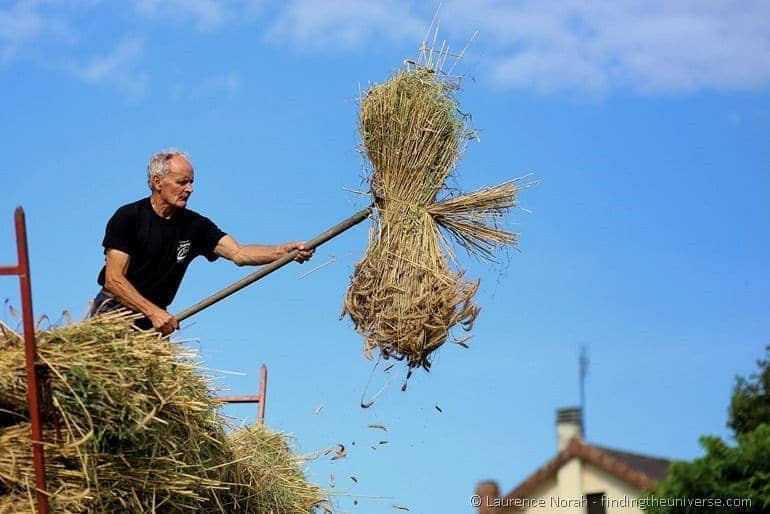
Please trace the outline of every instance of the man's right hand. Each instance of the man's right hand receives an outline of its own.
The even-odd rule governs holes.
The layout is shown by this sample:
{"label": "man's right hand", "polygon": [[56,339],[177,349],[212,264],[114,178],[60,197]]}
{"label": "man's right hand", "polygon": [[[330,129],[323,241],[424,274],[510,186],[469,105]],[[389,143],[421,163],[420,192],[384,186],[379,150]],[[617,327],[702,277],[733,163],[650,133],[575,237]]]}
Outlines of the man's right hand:
{"label": "man's right hand", "polygon": [[154,329],[164,335],[169,335],[174,331],[179,329],[179,325],[178,322],[171,314],[164,310],[159,309],[148,317],[152,324]]}

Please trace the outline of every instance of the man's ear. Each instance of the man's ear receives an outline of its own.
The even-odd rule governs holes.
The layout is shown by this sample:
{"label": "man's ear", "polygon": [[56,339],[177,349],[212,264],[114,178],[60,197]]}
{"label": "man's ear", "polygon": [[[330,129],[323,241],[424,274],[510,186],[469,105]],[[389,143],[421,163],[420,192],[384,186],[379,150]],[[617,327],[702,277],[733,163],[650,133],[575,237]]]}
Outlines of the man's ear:
{"label": "man's ear", "polygon": [[161,189],[162,181],[162,179],[160,175],[153,175],[151,182],[153,191],[156,191]]}

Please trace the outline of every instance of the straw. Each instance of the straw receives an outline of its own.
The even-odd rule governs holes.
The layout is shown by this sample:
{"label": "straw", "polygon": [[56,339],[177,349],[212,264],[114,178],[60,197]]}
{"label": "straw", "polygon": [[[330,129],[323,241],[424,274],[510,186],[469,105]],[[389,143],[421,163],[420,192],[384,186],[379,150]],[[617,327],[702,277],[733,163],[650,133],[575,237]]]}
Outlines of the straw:
{"label": "straw", "polygon": [[455,326],[470,331],[480,309],[473,300],[480,282],[466,279],[464,270],[456,265],[455,253],[445,234],[450,235],[463,248],[483,259],[492,259],[496,251],[516,244],[516,234],[500,228],[505,212],[516,206],[517,182],[512,181],[459,196],[452,196],[445,184],[472,134],[452,94],[457,85],[429,65],[432,61],[444,62],[440,54],[429,53],[423,67],[410,62],[386,82],[368,89],[361,102],[360,117],[361,136],[371,168],[370,183],[376,211],[367,252],[354,269],[342,313],[349,315],[356,329],[365,338],[364,353],[369,359],[377,349],[384,358],[406,359],[409,367],[430,368],[432,353],[448,340]]}
{"label": "straw", "polygon": [[[136,316],[115,313],[37,333],[39,358],[48,368],[44,389],[45,419],[44,435],[48,489],[57,512],[232,512],[231,506],[256,496],[270,497],[274,482],[254,480],[242,485],[235,477],[268,475],[291,481],[292,487],[304,495],[322,499],[319,487],[306,483],[300,473],[255,467],[266,463],[252,459],[248,464],[233,452],[226,419],[218,413],[221,404],[216,398],[209,379],[198,372],[197,356],[180,344],[161,338],[157,333],[137,331],[131,326]],[[4,418],[6,426],[0,428],[0,508],[34,495],[34,475],[27,415],[23,344],[16,334],[0,331],[0,408],[16,414]],[[276,444],[274,451],[286,451],[286,445],[270,438],[261,448]],[[264,503],[238,512],[271,512]],[[282,514],[305,513],[309,510],[274,510]],[[230,467],[237,461],[239,472],[234,478]]]}

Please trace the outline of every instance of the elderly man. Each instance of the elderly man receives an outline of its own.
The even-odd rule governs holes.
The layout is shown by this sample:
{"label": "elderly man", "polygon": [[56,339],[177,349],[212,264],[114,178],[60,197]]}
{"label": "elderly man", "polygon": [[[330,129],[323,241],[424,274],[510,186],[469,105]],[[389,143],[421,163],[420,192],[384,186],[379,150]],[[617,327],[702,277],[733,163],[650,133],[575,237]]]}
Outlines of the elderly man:
{"label": "elderly man", "polygon": [[168,150],[153,155],[147,167],[147,177],[151,195],[138,201],[120,207],[108,222],[103,243],[105,254],[105,265],[99,274],[98,281],[102,288],[93,303],[91,315],[124,307],[146,316],[137,322],[137,327],[145,329],[153,328],[166,335],[179,328],[178,322],[166,309],[173,299],[189,264],[196,256],[203,255],[211,262],[221,256],[240,266],[267,264],[294,250],[299,250],[296,260],[301,263],[311,258],[313,251],[306,248],[303,242],[292,242],[274,246],[241,245],[231,236],[223,232],[207,218],[186,208],[193,190],[194,170],[187,156],[180,151]]}

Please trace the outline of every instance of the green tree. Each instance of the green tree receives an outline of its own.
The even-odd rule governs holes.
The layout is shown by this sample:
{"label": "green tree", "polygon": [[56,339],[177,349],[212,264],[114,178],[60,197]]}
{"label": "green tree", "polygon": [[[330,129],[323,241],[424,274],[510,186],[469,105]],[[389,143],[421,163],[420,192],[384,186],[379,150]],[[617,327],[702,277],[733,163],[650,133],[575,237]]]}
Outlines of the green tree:
{"label": "green tree", "polygon": [[[704,436],[699,440],[706,452],[704,456],[691,462],[679,462],[672,464],[667,477],[657,485],[654,495],[646,497],[651,505],[645,512],[654,514],[677,514],[766,513],[770,511],[770,425],[762,424],[749,433],[738,435],[736,446],[728,445],[718,437]],[[751,506],[728,505],[728,501],[732,501],[750,499]],[[655,504],[658,499],[664,499],[668,502],[680,502],[682,505]],[[699,499],[705,500],[699,504],[695,502]]]}
{"label": "green tree", "polygon": [[742,377],[737,377],[729,410],[728,426],[734,431],[736,435],[751,432],[763,423],[770,423],[770,347],[768,345],[766,358],[757,362],[759,371],[748,378]]}
{"label": "green tree", "polygon": [[[759,371],[748,378],[737,377],[729,409],[728,425],[735,433],[735,445],[729,445],[717,436],[702,436],[700,442],[705,451],[705,455],[691,462],[673,463],[666,478],[657,484],[654,493],[646,495],[648,505],[644,512],[652,514],[720,514],[763,513],[770,512],[770,345],[767,358],[758,361]],[[728,505],[728,502],[750,499],[751,505]]]}

